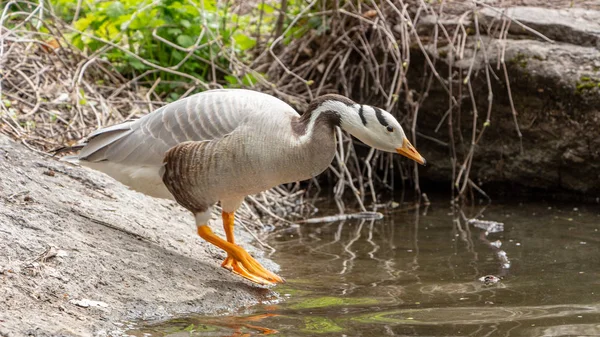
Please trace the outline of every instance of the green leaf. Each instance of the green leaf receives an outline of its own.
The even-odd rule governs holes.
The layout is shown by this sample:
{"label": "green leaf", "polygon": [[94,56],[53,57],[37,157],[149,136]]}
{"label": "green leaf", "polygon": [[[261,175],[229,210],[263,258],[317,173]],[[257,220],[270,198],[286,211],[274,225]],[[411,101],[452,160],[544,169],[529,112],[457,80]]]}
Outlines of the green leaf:
{"label": "green leaf", "polygon": [[144,70],[148,67],[139,60],[134,58],[130,58],[128,62],[130,66],[137,70]]}
{"label": "green leaf", "polygon": [[212,0],[203,0],[203,5],[205,10],[208,11],[214,11],[217,9],[216,6],[216,1]]}
{"label": "green leaf", "polygon": [[179,45],[185,48],[187,48],[193,45],[194,43],[194,39],[191,37],[187,35],[179,35],[176,40]]}
{"label": "green leaf", "polygon": [[263,2],[258,5],[258,9],[266,14],[271,14],[274,12],[275,8],[272,6],[268,4]]}
{"label": "green leaf", "polygon": [[189,21],[185,19],[179,21],[180,25],[186,28],[190,28],[191,26],[191,25],[190,21]]}
{"label": "green leaf", "polygon": [[124,14],[125,14],[125,9],[123,4],[119,1],[113,1],[115,2],[111,2],[108,6],[106,10],[106,14],[109,18],[114,19],[118,18],[119,17]]}
{"label": "green leaf", "polygon": [[243,85],[246,86],[252,86],[258,82],[256,78],[253,74],[250,73],[243,76],[242,81]]}
{"label": "green leaf", "polygon": [[167,34],[176,36],[182,34],[182,30],[178,28],[170,28],[168,29],[167,30]]}
{"label": "green leaf", "polygon": [[238,79],[234,76],[230,75],[227,75],[223,77],[227,82],[228,84],[235,85],[239,84],[239,83]]}
{"label": "green leaf", "polygon": [[185,54],[176,50],[172,50],[174,51],[171,53],[172,60],[174,63],[178,63],[183,59]]}
{"label": "green leaf", "polygon": [[244,34],[240,33],[234,35],[234,40],[236,44],[242,52],[243,51],[248,50],[252,48],[256,45],[256,40]]}
{"label": "green leaf", "polygon": [[85,46],[80,34],[77,34],[72,37],[71,42],[72,45],[81,50],[83,50]]}
{"label": "green leaf", "polygon": [[94,17],[93,15],[89,15],[76,21],[74,25],[75,29],[76,29],[80,31],[85,31],[94,21]]}

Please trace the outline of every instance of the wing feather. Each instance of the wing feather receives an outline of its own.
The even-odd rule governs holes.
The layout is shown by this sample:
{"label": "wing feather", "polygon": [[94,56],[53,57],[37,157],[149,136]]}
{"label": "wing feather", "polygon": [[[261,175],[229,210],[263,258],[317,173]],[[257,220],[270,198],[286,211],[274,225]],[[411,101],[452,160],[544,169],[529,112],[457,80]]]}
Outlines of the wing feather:
{"label": "wing feather", "polygon": [[127,165],[141,166],[148,165],[161,165],[165,153],[174,146],[185,141],[219,140],[245,123],[251,123],[253,115],[268,113],[283,117],[299,116],[297,112],[286,103],[272,96],[254,91],[238,89],[223,89],[203,92],[169,104],[149,114],[138,120],[124,123],[99,130],[91,134],[88,142],[79,154],[79,160],[94,162],[107,161]]}

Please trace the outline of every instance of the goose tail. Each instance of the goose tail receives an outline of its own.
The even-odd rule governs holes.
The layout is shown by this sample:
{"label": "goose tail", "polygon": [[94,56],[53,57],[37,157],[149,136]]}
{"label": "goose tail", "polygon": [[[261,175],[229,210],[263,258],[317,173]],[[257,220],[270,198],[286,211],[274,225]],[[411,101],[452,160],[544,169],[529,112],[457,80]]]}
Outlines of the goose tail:
{"label": "goose tail", "polygon": [[74,163],[78,163],[81,161],[100,161],[104,159],[104,153],[109,146],[132,132],[131,126],[132,122],[127,122],[115,125],[94,131],[90,135],[85,142],[76,145],[60,147],[51,151],[54,156],[70,152],[79,152],[76,154],[63,157],[59,160]]}

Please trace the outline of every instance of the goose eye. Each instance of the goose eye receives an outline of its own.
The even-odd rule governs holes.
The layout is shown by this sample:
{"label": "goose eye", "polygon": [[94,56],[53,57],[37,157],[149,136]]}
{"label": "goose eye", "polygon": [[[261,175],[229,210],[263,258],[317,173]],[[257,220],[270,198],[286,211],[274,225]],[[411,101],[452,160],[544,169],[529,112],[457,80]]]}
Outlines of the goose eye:
{"label": "goose eye", "polygon": [[390,133],[394,131],[394,127],[390,126],[386,126],[388,127],[386,128],[389,133],[390,131]]}

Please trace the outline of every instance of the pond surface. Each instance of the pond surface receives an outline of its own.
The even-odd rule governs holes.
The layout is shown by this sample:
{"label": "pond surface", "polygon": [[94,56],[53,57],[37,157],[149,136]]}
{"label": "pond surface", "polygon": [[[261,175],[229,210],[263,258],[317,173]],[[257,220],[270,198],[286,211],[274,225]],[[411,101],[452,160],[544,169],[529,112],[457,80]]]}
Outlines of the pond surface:
{"label": "pond surface", "polygon": [[[269,304],[262,304],[233,316],[185,318],[150,326],[137,331],[157,336],[244,336],[271,334],[283,336],[600,336],[600,208],[592,205],[539,204],[490,205],[479,219],[504,223],[502,232],[488,223],[466,223],[481,209],[465,209],[463,215],[442,205],[409,210],[399,208],[386,214],[385,219],[374,221],[353,220],[318,224],[305,224],[273,233],[267,242],[278,250],[270,257],[282,266],[281,274],[289,282],[274,289],[282,296]],[[500,277],[500,282],[486,284],[478,279],[489,275]],[[488,226],[489,232],[479,228]]]}

